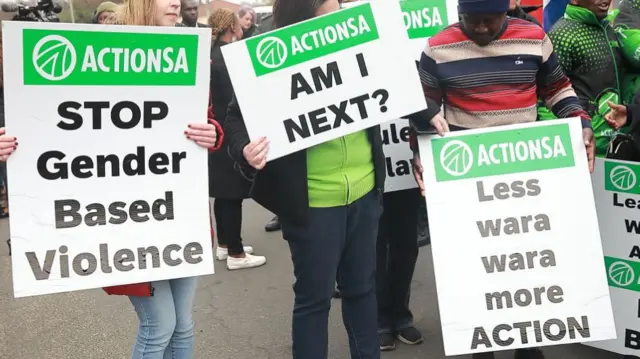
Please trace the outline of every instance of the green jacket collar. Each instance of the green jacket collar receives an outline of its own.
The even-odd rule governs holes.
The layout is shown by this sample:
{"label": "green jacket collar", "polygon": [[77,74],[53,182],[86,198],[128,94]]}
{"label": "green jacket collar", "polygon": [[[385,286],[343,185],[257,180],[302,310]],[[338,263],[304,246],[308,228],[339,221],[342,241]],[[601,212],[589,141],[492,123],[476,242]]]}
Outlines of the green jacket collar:
{"label": "green jacket collar", "polygon": [[566,9],[564,17],[569,20],[580,22],[588,25],[601,26],[605,27],[611,24],[611,23],[617,14],[619,10],[610,11],[608,15],[605,19],[600,20],[590,11],[584,8],[577,6],[569,4]]}

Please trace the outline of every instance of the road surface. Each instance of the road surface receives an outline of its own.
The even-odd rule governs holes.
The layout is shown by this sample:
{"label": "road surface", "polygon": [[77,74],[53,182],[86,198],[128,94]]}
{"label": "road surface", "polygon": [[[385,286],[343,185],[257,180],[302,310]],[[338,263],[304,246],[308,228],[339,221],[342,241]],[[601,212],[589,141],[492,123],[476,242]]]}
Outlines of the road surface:
{"label": "road surface", "polygon": [[[195,359],[290,359],[290,316],[293,278],[289,251],[279,232],[268,234],[262,229],[272,215],[251,201],[247,201],[244,210],[245,216],[243,234],[246,243],[254,246],[257,254],[266,255],[268,260],[266,266],[255,269],[229,272],[221,262],[216,263],[216,275],[200,278],[194,311],[196,339]],[[8,219],[0,222],[0,358],[23,359],[127,359],[136,333],[136,317],[128,300],[123,297],[108,296],[101,290],[97,290],[19,299],[13,299],[10,259],[6,246],[1,245],[8,236]],[[423,331],[426,340],[422,345],[411,347],[398,343],[398,350],[382,354],[385,359],[444,359],[430,247],[421,248],[420,257],[413,284],[412,303],[417,327]],[[330,359],[349,359],[347,337],[341,322],[340,301],[335,299],[330,320]],[[580,345],[572,345],[545,349],[548,359],[613,359],[619,356]],[[497,355],[498,359],[512,358],[511,351]]]}

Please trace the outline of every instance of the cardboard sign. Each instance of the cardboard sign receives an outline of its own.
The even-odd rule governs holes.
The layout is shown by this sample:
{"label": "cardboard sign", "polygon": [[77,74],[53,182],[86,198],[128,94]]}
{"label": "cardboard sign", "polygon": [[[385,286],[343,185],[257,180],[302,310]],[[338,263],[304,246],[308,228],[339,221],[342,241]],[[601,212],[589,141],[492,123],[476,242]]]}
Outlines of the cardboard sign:
{"label": "cardboard sign", "polygon": [[393,51],[393,49],[408,49],[408,39],[402,21],[400,6],[396,1],[375,0],[354,7],[319,17],[223,47],[223,53],[250,138],[265,136],[270,140],[269,161],[382,123],[427,108],[415,64],[405,51]]}
{"label": "cardboard sign", "polygon": [[414,188],[418,187],[412,172],[412,164],[413,154],[409,146],[409,140],[410,132],[409,121],[404,119],[388,122],[381,125],[381,132],[385,157],[386,171],[387,173],[385,183],[385,192],[391,192]]}
{"label": "cardboard sign", "polygon": [[207,150],[198,146],[183,135],[189,123],[206,123],[209,87],[209,61],[210,35],[206,29],[51,24],[22,22],[3,22],[5,104],[7,133],[18,138],[21,145],[8,161],[10,192],[13,283],[15,297],[21,297],[209,274],[214,273],[209,222],[207,175]]}
{"label": "cardboard sign", "polygon": [[434,265],[445,351],[446,355],[452,355],[613,339],[616,335],[605,271],[596,212],[579,118],[448,133],[443,137],[425,137],[419,139],[428,207]]}
{"label": "cardboard sign", "polygon": [[625,355],[640,356],[640,244],[638,240],[640,233],[640,222],[638,215],[640,200],[640,164],[628,162],[609,160],[598,158],[592,180],[600,230],[604,252],[606,268],[617,332],[617,340],[589,343],[588,345],[609,351]]}
{"label": "cardboard sign", "polygon": [[[410,40],[408,52],[411,57],[419,61],[426,45],[426,40],[439,32],[447,26],[458,22],[458,17],[457,8],[458,4],[457,0],[400,0],[402,15],[402,20]],[[344,7],[349,8],[360,4],[367,1],[365,0],[347,3],[343,4]]]}
{"label": "cardboard sign", "polygon": [[[447,26],[458,21],[457,10],[457,1],[439,0],[435,2],[428,0],[404,0],[400,2],[402,13],[402,18],[410,41],[408,51],[409,57],[419,61],[426,45],[427,39],[436,34]],[[393,192],[417,187],[412,171],[411,162],[413,155],[409,147],[408,136],[409,128],[408,119],[399,119],[381,125],[387,173],[385,184],[385,192]],[[361,2],[344,3],[343,7],[349,8],[357,5]]]}

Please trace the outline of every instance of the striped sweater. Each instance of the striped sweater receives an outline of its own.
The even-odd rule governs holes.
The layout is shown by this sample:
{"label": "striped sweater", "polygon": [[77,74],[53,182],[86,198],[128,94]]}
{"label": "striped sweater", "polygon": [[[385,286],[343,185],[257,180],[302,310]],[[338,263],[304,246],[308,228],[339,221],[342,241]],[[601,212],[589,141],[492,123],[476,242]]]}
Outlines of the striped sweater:
{"label": "striped sweater", "polygon": [[470,129],[537,121],[536,104],[539,96],[558,118],[581,117],[583,127],[590,127],[590,117],[582,108],[568,78],[564,74],[553,49],[552,43],[539,26],[521,19],[508,18],[501,36],[485,47],[478,46],[465,35],[458,24],[451,25],[430,39],[420,61],[420,75],[428,107],[426,118],[431,118],[439,112],[447,121],[452,129]]}

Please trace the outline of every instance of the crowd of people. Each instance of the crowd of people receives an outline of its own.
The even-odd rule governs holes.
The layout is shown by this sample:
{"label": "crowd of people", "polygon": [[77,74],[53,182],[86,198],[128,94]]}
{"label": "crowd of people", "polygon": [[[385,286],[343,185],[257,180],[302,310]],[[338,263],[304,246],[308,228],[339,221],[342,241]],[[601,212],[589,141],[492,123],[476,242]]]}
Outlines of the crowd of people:
{"label": "crowd of people", "polygon": [[[228,270],[257,268],[267,261],[242,239],[242,203],[250,197],[276,216],[266,226],[266,231],[280,231],[289,245],[295,278],[292,329],[292,352],[295,359],[328,359],[328,318],[332,299],[338,290],[352,358],[379,359],[382,351],[395,349],[397,341],[412,345],[423,342],[422,333],[415,327],[410,306],[411,283],[418,255],[418,240],[425,227],[420,213],[426,191],[422,179],[422,167],[415,137],[419,135],[556,119],[575,117],[580,121],[591,171],[596,155],[632,159],[640,153],[636,141],[640,113],[636,64],[633,36],[620,36],[622,31],[640,30],[640,0],[622,0],[619,10],[610,11],[611,0],[571,0],[563,17],[546,34],[540,24],[519,7],[517,0],[458,0],[459,21],[427,40],[418,68],[428,109],[408,116],[413,124],[411,142],[416,189],[384,193],[385,159],[379,126],[330,141],[267,163],[269,138],[249,138],[221,50],[227,44],[341,9],[339,0],[274,0],[273,13],[258,28],[255,11],[246,6],[236,12],[223,8],[213,11],[206,24],[199,22],[198,0],[130,0],[120,5],[106,1],[97,8],[92,21],[97,24],[201,27],[211,28],[211,110],[209,123],[192,124],[185,132],[185,138],[209,149],[209,188],[217,234],[215,258],[226,263]],[[139,330],[132,357],[136,359],[192,359],[194,339],[192,309],[197,285],[195,277],[106,288],[107,293],[128,296],[139,318]],[[19,148],[17,139],[4,132],[4,119],[0,131],[0,159],[4,161]],[[515,352],[515,359],[544,359],[540,349],[522,349]],[[473,359],[494,358],[494,353],[473,354]],[[626,140],[625,152],[610,144]],[[6,167],[0,168],[6,184]]]}

